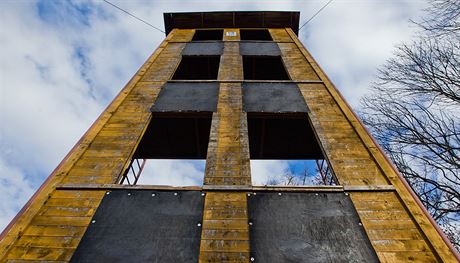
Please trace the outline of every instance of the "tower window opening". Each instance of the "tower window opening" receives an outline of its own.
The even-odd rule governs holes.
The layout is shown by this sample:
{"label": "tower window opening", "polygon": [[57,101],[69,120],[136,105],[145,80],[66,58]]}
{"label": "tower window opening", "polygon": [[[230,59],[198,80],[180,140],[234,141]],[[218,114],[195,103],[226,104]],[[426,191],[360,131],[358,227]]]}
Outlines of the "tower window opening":
{"label": "tower window opening", "polygon": [[192,41],[211,41],[215,40],[219,41],[223,39],[223,30],[196,30],[194,35],[192,39]]}
{"label": "tower window opening", "polygon": [[211,125],[211,121],[212,113],[154,113],[152,119],[138,145],[128,167],[123,174],[120,180],[120,184],[129,185],[158,185],[181,186],[199,186],[203,185],[205,165]]}
{"label": "tower window opening", "polygon": [[281,56],[243,56],[243,65],[244,79],[249,80],[289,80],[289,77],[284,66]]}
{"label": "tower window opening", "polygon": [[182,56],[182,59],[174,74],[172,78],[174,80],[216,80],[217,78],[220,60],[220,56]]}
{"label": "tower window opening", "polygon": [[243,40],[254,40],[267,41],[271,41],[273,40],[268,30],[266,29],[241,29],[240,32],[240,39]]}
{"label": "tower window opening", "polygon": [[318,141],[311,126],[307,115],[303,113],[280,113],[272,114],[248,113],[248,125],[251,174],[253,185],[336,185],[337,183],[333,170],[324,156]]}

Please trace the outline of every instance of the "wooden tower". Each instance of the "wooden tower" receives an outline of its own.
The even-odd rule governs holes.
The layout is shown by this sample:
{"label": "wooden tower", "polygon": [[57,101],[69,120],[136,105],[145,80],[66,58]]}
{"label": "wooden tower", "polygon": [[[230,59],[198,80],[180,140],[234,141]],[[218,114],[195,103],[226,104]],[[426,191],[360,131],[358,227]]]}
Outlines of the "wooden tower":
{"label": "wooden tower", "polygon": [[[458,255],[407,185],[319,66],[297,38],[300,13],[295,12],[164,13],[167,36],[160,45],[3,232],[0,241],[0,262],[198,262],[458,262]],[[250,159],[324,159],[336,184],[303,186],[255,186],[251,184]],[[206,167],[203,186],[179,187],[135,184],[138,174],[128,175],[141,159],[206,159]]]}

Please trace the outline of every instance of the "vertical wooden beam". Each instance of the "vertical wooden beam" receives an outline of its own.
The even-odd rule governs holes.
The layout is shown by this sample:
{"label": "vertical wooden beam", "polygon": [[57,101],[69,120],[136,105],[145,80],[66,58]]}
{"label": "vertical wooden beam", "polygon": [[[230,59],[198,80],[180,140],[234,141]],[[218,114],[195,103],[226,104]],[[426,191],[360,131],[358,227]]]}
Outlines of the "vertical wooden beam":
{"label": "vertical wooden beam", "polygon": [[[213,116],[206,168],[205,185],[251,185],[249,161],[249,149],[246,114],[242,112],[242,89],[240,83],[220,83],[217,112]],[[249,233],[247,213],[247,195],[243,192],[207,192],[205,204],[200,250],[200,262],[249,262]],[[242,59],[239,53],[239,42],[224,42],[224,53],[221,57],[218,80],[239,80],[243,78]]]}

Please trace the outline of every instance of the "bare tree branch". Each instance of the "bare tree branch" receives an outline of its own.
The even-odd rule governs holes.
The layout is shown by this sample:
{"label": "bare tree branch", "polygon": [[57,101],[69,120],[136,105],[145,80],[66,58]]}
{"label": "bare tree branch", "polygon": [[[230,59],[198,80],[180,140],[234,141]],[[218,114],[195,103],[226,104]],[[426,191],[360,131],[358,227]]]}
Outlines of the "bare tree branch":
{"label": "bare tree branch", "polygon": [[410,44],[401,44],[396,50],[396,54],[379,69],[378,78],[371,88],[372,92],[363,98],[361,115],[365,123],[414,190],[433,217],[441,226],[454,244],[460,249],[460,77],[460,1],[446,0],[433,0],[427,11],[427,17],[417,24],[421,29],[421,34],[417,40]]}

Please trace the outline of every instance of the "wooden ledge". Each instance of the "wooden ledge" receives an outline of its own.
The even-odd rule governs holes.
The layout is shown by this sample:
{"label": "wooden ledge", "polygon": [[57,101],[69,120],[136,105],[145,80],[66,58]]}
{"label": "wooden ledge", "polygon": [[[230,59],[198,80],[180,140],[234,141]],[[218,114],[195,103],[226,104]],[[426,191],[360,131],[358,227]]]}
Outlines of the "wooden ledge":
{"label": "wooden ledge", "polygon": [[215,185],[193,186],[179,186],[157,185],[138,185],[130,186],[132,185],[109,184],[91,184],[87,185],[73,184],[61,184],[55,188],[59,190],[153,190],[176,191],[240,191],[245,192],[258,191],[291,192],[357,192],[380,191],[395,191],[394,186],[390,185],[355,186],[334,186],[314,185],[296,186],[288,185],[290,186],[278,185],[257,186],[241,185]]}

